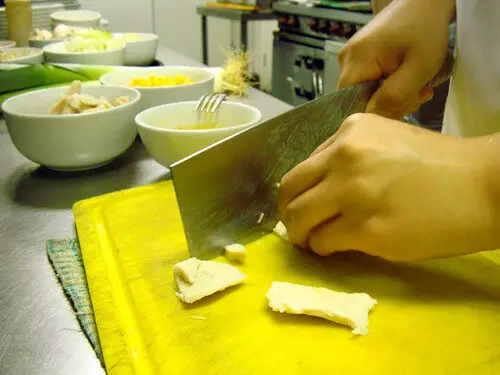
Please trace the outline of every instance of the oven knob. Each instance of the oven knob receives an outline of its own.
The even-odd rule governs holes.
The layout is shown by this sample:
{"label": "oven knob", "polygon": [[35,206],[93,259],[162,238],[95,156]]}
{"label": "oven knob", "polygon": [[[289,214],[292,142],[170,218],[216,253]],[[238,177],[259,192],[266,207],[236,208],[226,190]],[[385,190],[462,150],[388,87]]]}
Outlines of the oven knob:
{"label": "oven knob", "polygon": [[324,70],[324,60],[322,59],[314,59],[312,63],[314,68],[317,70]]}
{"label": "oven knob", "polygon": [[297,28],[299,25],[299,21],[297,17],[292,15],[292,16],[289,17],[288,22],[288,26],[295,28]]}
{"label": "oven knob", "polygon": [[352,24],[346,24],[344,28],[344,35],[346,38],[350,38],[355,34],[357,30],[356,29],[356,25]]}
{"label": "oven knob", "polygon": [[310,70],[314,68],[314,59],[310,57],[305,57],[304,60],[304,64],[306,68]]}
{"label": "oven knob", "polygon": [[309,24],[309,28],[313,31],[317,31],[318,29],[318,21],[316,19],[312,19],[310,23]]}
{"label": "oven knob", "polygon": [[341,22],[335,22],[331,24],[329,28],[329,32],[328,33],[333,36],[341,36],[342,34],[343,26]]}
{"label": "oven knob", "polygon": [[330,27],[330,23],[328,21],[324,20],[320,20],[317,27],[318,31],[324,33],[328,33]]}

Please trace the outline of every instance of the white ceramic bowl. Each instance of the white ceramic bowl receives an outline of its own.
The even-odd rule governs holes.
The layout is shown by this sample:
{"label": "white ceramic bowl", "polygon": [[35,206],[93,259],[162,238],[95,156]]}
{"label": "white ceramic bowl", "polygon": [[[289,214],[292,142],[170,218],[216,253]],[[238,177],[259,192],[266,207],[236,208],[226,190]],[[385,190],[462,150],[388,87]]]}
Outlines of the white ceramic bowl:
{"label": "white ceramic bowl", "polygon": [[210,118],[211,114],[205,114],[199,119],[203,123],[210,123],[211,119],[220,127],[212,129],[200,130],[183,130],[178,127],[197,125],[199,114],[196,110],[197,101],[190,101],[163,105],[149,109],[138,114],[135,119],[142,140],[147,150],[156,161],[166,167],[218,141],[258,123],[262,119],[262,114],[258,109],[244,104],[232,102],[223,102],[218,112]]}
{"label": "white ceramic bowl", "polygon": [[[113,37],[124,40],[126,45],[125,54],[125,65],[132,66],[146,66],[151,64],[154,60],[156,55],[158,42],[158,37],[156,34],[148,33],[113,33]],[[133,37],[135,39],[127,40],[127,38]]]}
{"label": "white ceramic bowl", "polygon": [[194,82],[190,84],[175,86],[151,87],[135,87],[141,94],[141,107],[143,110],[160,105],[176,102],[194,100],[198,100],[203,94],[212,93],[214,89],[214,75],[208,71],[202,68],[165,66],[163,67],[149,67],[133,69],[133,68],[115,72],[107,73],[100,77],[101,84],[109,85],[130,86],[131,81],[135,78],[146,78],[152,75],[159,76],[174,76],[181,75],[189,77]]}
{"label": "white ceramic bowl", "polygon": [[67,43],[71,43],[71,41],[64,41],[45,46],[43,50],[45,54],[47,62],[83,64],[92,65],[124,65],[125,49],[125,45],[123,45],[118,48],[100,52],[66,52],[65,47]]}
{"label": "white ceramic bowl", "polygon": [[14,47],[2,49],[3,52],[14,51],[28,51],[29,53],[28,55],[0,62],[0,63],[17,64],[41,64],[44,59],[44,55],[43,50],[37,48],[23,47]]}
{"label": "white ceramic bowl", "polygon": [[85,27],[94,28],[99,28],[101,19],[101,14],[97,12],[88,10],[68,10],[66,11],[59,11],[55,12],[50,15],[53,29],[60,24],[65,24],[65,25]]}
{"label": "white ceramic bowl", "polygon": [[68,115],[51,115],[47,114],[52,105],[57,101],[61,94],[67,91],[68,87],[59,87],[34,91],[12,97],[3,103],[2,108],[3,113],[11,139],[18,151],[30,160],[53,169],[70,171],[91,169],[107,163],[121,154],[132,144],[136,136],[137,132],[133,117],[138,113],[140,94],[137,90],[130,88],[94,85],[82,85],[82,92],[98,97],[103,96],[110,100],[120,96],[129,96],[131,101],[112,109],[99,112]]}
{"label": "white ceramic bowl", "polygon": [[5,40],[1,40],[0,43],[0,49],[2,49],[14,47],[16,46],[16,42],[15,41]]}
{"label": "white ceramic bowl", "polygon": [[56,39],[45,40],[29,39],[29,44],[31,47],[43,49],[45,46],[56,43],[64,41],[66,39],[54,38]]}

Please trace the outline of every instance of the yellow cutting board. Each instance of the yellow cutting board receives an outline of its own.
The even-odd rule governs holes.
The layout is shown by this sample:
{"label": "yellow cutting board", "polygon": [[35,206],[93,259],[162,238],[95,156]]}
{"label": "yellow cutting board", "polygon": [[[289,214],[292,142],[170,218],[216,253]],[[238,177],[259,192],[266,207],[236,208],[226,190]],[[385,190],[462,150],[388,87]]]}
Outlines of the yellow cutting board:
{"label": "yellow cutting board", "polygon": [[[273,235],[266,236],[247,247],[249,259],[240,269],[249,276],[244,284],[219,293],[192,305],[184,305],[175,297],[172,270],[174,264],[189,257],[172,183],[161,183],[110,194],[79,202],[73,208],[99,334],[108,374],[201,374],[205,375],[328,374],[409,374],[500,374],[500,267],[498,254],[479,254],[452,259],[410,264],[396,264],[355,253],[322,258],[293,247]],[[275,313],[268,309],[265,294],[273,280],[327,287],[339,291],[368,293],[379,302],[370,314],[369,335],[362,337],[352,335],[349,328],[316,318]]]}

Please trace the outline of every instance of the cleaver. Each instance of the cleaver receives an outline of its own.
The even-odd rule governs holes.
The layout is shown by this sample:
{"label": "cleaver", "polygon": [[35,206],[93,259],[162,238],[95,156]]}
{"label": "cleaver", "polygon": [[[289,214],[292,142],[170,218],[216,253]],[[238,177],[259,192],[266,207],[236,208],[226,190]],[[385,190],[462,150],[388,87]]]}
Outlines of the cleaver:
{"label": "cleaver", "polygon": [[279,190],[277,185],[285,174],[305,159],[321,144],[336,132],[345,119],[352,114],[364,112],[369,99],[378,86],[376,80],[362,83],[320,97],[269,120],[256,125],[224,139],[177,162],[170,167],[185,234],[190,253],[194,257],[206,260],[216,257],[224,253],[224,247],[234,243],[247,244],[271,232],[278,221],[277,204]]}

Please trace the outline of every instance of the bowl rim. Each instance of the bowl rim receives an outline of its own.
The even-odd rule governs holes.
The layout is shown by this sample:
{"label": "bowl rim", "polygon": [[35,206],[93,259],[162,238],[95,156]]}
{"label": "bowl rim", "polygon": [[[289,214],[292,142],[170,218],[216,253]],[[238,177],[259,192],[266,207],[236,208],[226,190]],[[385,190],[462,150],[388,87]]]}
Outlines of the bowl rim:
{"label": "bowl rim", "polygon": [[[156,126],[147,124],[140,118],[150,112],[157,111],[165,107],[172,107],[190,105],[195,109],[198,101],[182,101],[180,102],[169,103],[149,108],[137,114],[134,120],[138,127],[153,131],[164,133],[179,134],[193,134],[193,130],[163,128]],[[215,134],[225,132],[228,130],[234,130],[243,129],[261,122],[263,115],[259,109],[250,105],[238,102],[224,101],[221,105],[232,105],[245,108],[250,110],[257,115],[255,120],[246,122],[246,123],[219,128],[194,130],[195,134],[205,134],[210,133]]]}
{"label": "bowl rim", "polygon": [[62,44],[66,44],[72,41],[70,39],[66,39],[64,40],[49,44],[43,47],[43,52],[49,54],[64,56],[80,56],[84,55],[91,56],[95,56],[112,53],[118,52],[124,50],[126,46],[123,42],[119,48],[114,48],[109,50],[93,52],[68,52],[52,51],[51,49],[55,48],[55,46]]}
{"label": "bowl rim", "polygon": [[104,80],[107,77],[114,75],[119,75],[134,70],[138,71],[148,69],[158,69],[181,68],[191,70],[196,70],[206,72],[208,77],[202,80],[190,83],[172,86],[167,86],[147,87],[123,85],[122,87],[133,87],[139,90],[151,91],[160,90],[171,90],[177,88],[197,85],[205,83],[211,80],[215,80],[215,75],[210,71],[203,67],[180,66],[174,65],[176,66],[166,66],[144,67],[131,67],[126,69],[113,72],[106,73],[99,77],[99,81],[104,85],[117,85],[116,83],[112,84],[105,83]]}
{"label": "bowl rim", "polygon": [[20,57],[13,59],[2,61],[0,63],[4,64],[7,63],[12,64],[17,62],[18,61],[30,58],[43,56],[44,52],[43,49],[37,47],[25,46],[20,47],[18,46],[12,46],[14,47],[10,47],[2,48],[3,52],[7,52],[10,50],[18,50],[22,49],[23,50],[27,49],[30,50],[34,50],[32,54],[25,56]]}
{"label": "bowl rim", "polygon": [[110,34],[114,37],[117,36],[130,34],[134,35],[138,35],[150,37],[150,38],[142,40],[140,40],[124,41],[125,44],[132,44],[144,42],[149,42],[154,41],[159,39],[158,35],[153,33],[131,32],[114,32]]}
{"label": "bowl rim", "polygon": [[[59,42],[68,40],[71,38],[58,38],[46,39],[42,39],[28,38],[28,41],[31,42],[43,42],[56,41],[53,43],[55,43]],[[34,47],[37,48],[39,47]]]}
{"label": "bowl rim", "polygon": [[[0,49],[4,49],[16,47],[17,45],[18,44],[14,41],[6,39],[2,39],[1,41],[0,39]],[[2,46],[1,43],[2,43],[6,44]]]}
{"label": "bowl rim", "polygon": [[[98,12],[92,10],[82,9],[76,9],[72,10],[62,10],[51,13],[50,16],[51,20],[61,21],[80,22],[84,22],[100,20],[102,18],[102,14]],[[64,15],[61,16],[62,13],[69,14],[69,13],[73,14],[77,13],[84,14],[84,12],[90,16],[90,14],[92,14],[92,18],[74,19],[64,17]]]}
{"label": "bowl rim", "polygon": [[[88,113],[68,114],[55,115],[47,114],[32,114],[20,113],[16,111],[11,111],[7,109],[7,105],[11,102],[36,93],[51,91],[58,91],[70,87],[70,85],[64,85],[66,86],[61,86],[36,90],[31,91],[14,96],[6,100],[1,107],[2,112],[14,116],[23,118],[38,119],[56,118],[59,119],[90,117],[103,114],[104,113],[110,113],[120,109],[129,107],[139,102],[141,98],[141,93],[137,90],[131,87],[126,87],[114,85],[108,85],[107,87],[129,90],[130,93],[137,96],[128,102],[117,107],[112,108],[105,111],[93,112]],[[87,87],[104,87],[104,85],[87,85]]]}

